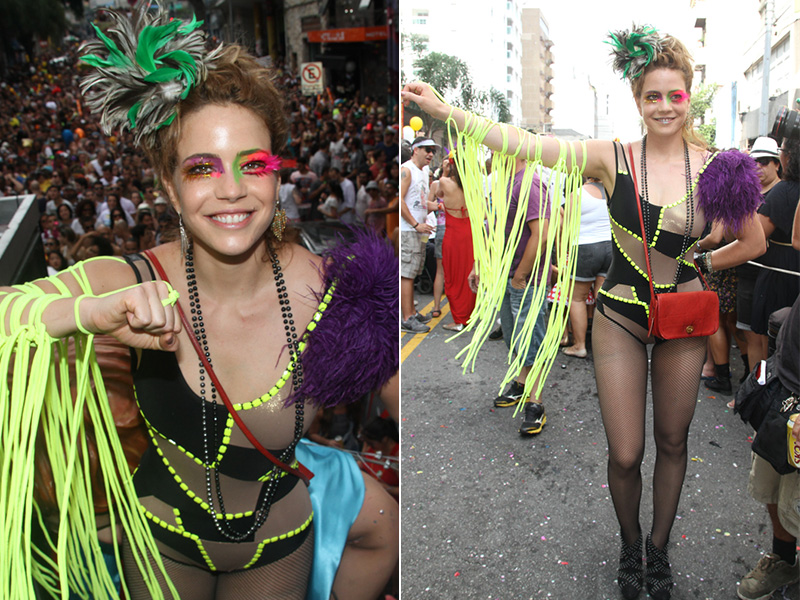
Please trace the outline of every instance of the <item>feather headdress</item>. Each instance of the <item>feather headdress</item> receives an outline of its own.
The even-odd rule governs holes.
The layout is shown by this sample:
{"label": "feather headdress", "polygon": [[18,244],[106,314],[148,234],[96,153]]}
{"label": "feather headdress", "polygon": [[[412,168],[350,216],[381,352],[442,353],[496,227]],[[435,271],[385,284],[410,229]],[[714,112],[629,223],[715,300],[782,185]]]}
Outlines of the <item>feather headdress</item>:
{"label": "feather headdress", "polygon": [[105,33],[93,24],[99,39],[85,43],[82,47],[82,60],[96,69],[81,80],[81,90],[85,97],[87,106],[101,117],[101,127],[107,135],[117,128],[133,130],[137,144],[160,128],[170,124],[177,114],[177,103],[186,97],[193,86],[204,81],[208,69],[212,68],[222,46],[210,52],[205,50],[205,35],[199,28],[202,23],[194,18],[187,23],[171,18],[161,6],[151,11],[148,0],[139,0],[130,18],[115,11],[108,11],[113,21]]}
{"label": "feather headdress", "polygon": [[645,69],[661,50],[661,41],[656,29],[649,25],[639,26],[634,25],[630,30],[623,30],[609,33],[607,43],[612,45],[613,67],[616,72],[620,74],[622,78],[631,81],[642,75]]}

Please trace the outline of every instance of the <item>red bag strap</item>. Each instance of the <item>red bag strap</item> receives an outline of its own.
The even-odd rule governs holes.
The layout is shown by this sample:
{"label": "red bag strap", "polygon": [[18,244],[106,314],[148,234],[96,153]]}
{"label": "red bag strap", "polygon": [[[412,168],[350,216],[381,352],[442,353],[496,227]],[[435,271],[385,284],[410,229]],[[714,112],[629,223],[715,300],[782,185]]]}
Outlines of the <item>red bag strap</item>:
{"label": "red bag strap", "polygon": [[[652,280],[652,276],[649,258],[649,254],[647,250],[646,234],[644,226],[641,200],[639,196],[638,185],[634,163],[631,143],[628,147],[630,159],[630,168],[634,185],[636,197],[636,202],[638,209],[644,247],[647,270],[651,291],[651,298],[655,294]],[[695,269],[701,280],[706,290],[710,289],[704,276],[702,271],[697,265],[696,261],[693,261],[695,265]]]}
{"label": "red bag strap", "polygon": [[[217,391],[236,424],[254,447],[271,462],[284,471],[301,479],[307,485],[313,476],[312,472],[298,462],[298,470],[291,467],[277,458],[258,441],[243,421],[232,404],[195,336],[191,334],[192,328],[180,304],[176,303],[182,323],[193,345],[198,357],[212,381]],[[145,250],[144,254],[149,258],[162,280],[169,282],[165,272],[159,261],[150,250]]]}
{"label": "red bag strap", "polygon": [[638,185],[632,149],[632,146],[629,142],[628,147],[630,160],[629,165],[634,185],[636,201],[639,217],[641,229],[648,280],[650,286],[651,298],[655,298],[655,294],[646,238],[646,233],[644,225],[641,199],[639,193]]}

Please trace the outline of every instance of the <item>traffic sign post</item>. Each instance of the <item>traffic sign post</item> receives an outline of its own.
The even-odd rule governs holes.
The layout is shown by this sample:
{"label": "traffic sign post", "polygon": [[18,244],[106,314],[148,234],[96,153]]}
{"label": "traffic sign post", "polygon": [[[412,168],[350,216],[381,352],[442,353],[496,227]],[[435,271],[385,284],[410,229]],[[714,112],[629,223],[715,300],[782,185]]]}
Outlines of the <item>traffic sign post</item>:
{"label": "traffic sign post", "polygon": [[304,95],[313,95],[322,93],[324,91],[323,70],[321,62],[310,62],[301,64],[301,90]]}

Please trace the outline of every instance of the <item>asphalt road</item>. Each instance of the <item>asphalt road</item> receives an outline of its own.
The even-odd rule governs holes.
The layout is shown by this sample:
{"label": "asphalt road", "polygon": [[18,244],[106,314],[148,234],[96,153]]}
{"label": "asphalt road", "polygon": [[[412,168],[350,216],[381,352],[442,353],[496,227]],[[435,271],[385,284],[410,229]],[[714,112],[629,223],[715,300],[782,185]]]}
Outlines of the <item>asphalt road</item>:
{"label": "asphalt road", "polygon": [[[506,349],[503,341],[486,341],[474,373],[464,374],[454,355],[467,343],[440,328],[451,319],[446,310],[427,335],[402,334],[402,500],[402,599],[621,599],[615,580],[619,548],[619,534],[606,480],[607,445],[597,403],[591,355],[586,359],[559,357],[545,385],[547,424],[540,435],[523,439],[518,433],[520,418],[512,418],[513,408],[494,409],[492,403],[505,367]],[[750,430],[725,404],[729,397],[706,394],[702,385],[689,438],[689,461],[683,493],[671,539],[670,554],[676,584],[672,599],[735,599],[737,583],[771,547],[771,530],[766,510],[747,494]],[[655,452],[652,437],[652,412],[648,411],[647,447],[643,467],[642,529],[648,531],[652,520],[652,472]],[[799,600],[798,584],[775,593],[774,599]],[[429,312],[431,296],[419,296],[419,310]],[[734,379],[741,375],[741,361],[734,359]]]}

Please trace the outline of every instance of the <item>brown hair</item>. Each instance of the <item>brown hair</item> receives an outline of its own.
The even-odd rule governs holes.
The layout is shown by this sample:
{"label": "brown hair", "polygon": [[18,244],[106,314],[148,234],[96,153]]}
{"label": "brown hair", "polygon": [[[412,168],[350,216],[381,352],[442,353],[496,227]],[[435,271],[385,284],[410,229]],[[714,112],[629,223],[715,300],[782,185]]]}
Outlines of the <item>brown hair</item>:
{"label": "brown hair", "polygon": [[233,104],[249,109],[263,120],[270,134],[273,154],[279,154],[285,145],[288,130],[283,103],[283,99],[271,81],[271,72],[262,66],[239,45],[231,44],[225,46],[203,83],[193,88],[184,100],[180,101],[176,118],[171,124],[158,130],[143,147],[158,178],[163,182],[171,177],[177,165],[177,147],[182,131],[182,119],[210,104],[224,105]]}
{"label": "brown hair", "polygon": [[[687,91],[691,93],[694,69],[693,58],[683,43],[671,35],[665,35],[660,38],[661,50],[655,54],[653,59],[644,70],[640,76],[632,79],[631,86],[634,98],[639,99],[642,93],[644,85],[644,79],[647,74],[658,69],[672,69],[680,72],[683,77]],[[693,119],[687,113],[687,117],[682,134],[685,140],[704,149],[707,147],[707,143],[698,135],[694,129]]]}
{"label": "brown hair", "polygon": [[[213,67],[209,69],[205,81],[192,89],[185,99],[179,102],[177,116],[171,124],[158,130],[142,145],[162,188],[164,181],[170,180],[177,166],[177,149],[182,130],[182,119],[209,105],[236,105],[249,109],[263,120],[270,134],[272,154],[279,155],[286,143],[288,128],[283,99],[271,81],[272,73],[261,65],[238,44],[225,45]],[[265,236],[268,243],[276,249],[282,245],[269,226]],[[283,242],[295,240],[295,232],[288,226],[283,238]]]}

